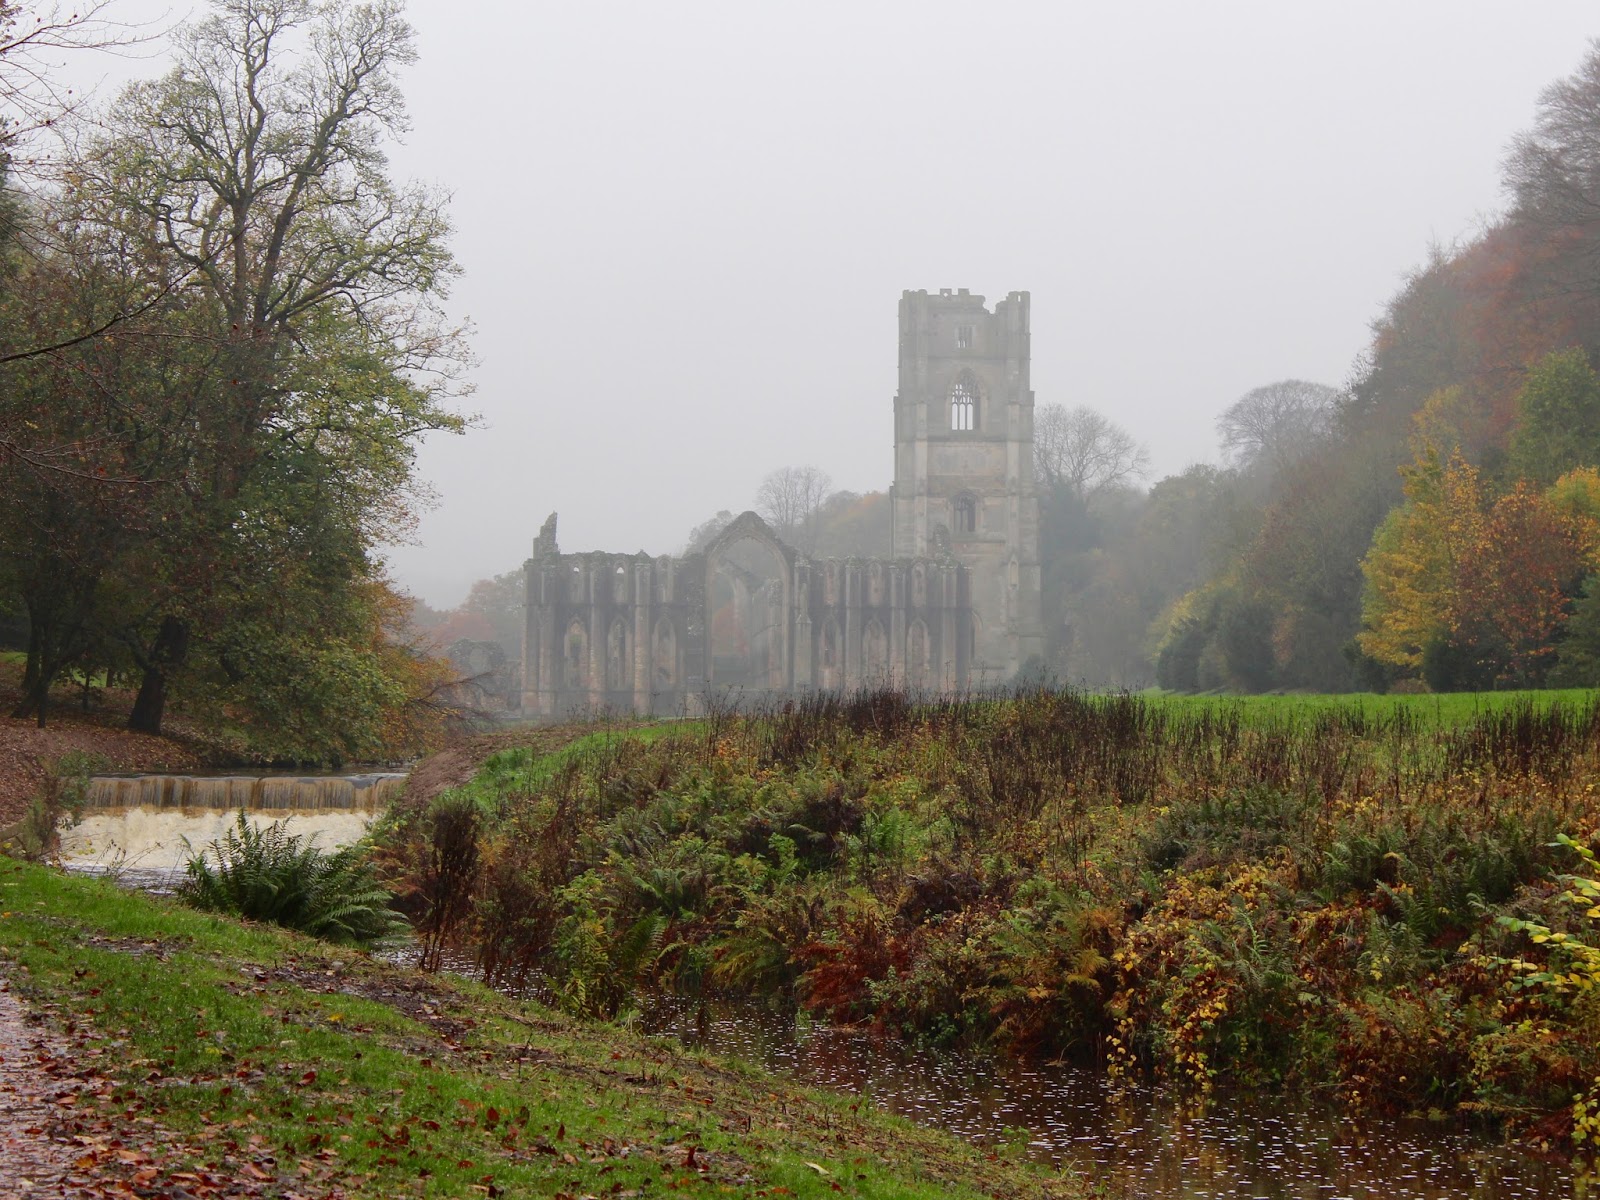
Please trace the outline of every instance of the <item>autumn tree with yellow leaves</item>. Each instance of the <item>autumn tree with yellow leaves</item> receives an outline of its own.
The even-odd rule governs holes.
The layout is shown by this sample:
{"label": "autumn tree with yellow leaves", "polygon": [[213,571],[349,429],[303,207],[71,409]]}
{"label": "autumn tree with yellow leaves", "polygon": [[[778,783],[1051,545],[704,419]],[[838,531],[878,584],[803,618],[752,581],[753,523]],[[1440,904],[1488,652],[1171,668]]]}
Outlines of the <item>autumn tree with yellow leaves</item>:
{"label": "autumn tree with yellow leaves", "polygon": [[1524,480],[1493,501],[1485,497],[1478,473],[1456,450],[1443,459],[1431,443],[1424,443],[1405,475],[1406,501],[1381,524],[1362,566],[1366,581],[1359,648],[1376,660],[1423,677],[1435,688],[1525,686],[1541,684],[1557,658],[1559,635],[1599,547],[1600,475],[1588,467],[1570,472],[1545,491]]}
{"label": "autumn tree with yellow leaves", "polygon": [[1362,651],[1384,664],[1419,671],[1426,647],[1448,632],[1456,605],[1455,588],[1460,565],[1483,534],[1478,472],[1456,452],[1442,461],[1436,449],[1428,445],[1404,473],[1406,502],[1391,511],[1378,528],[1362,567],[1366,580],[1362,614],[1365,627],[1357,639]]}

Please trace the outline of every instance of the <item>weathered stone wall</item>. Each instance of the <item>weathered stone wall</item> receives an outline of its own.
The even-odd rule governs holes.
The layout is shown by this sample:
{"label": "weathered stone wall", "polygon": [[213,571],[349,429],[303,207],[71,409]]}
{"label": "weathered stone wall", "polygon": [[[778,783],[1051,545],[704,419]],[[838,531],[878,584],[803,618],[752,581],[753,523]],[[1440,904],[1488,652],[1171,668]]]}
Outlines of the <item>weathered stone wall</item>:
{"label": "weathered stone wall", "polygon": [[[701,553],[680,558],[594,553],[562,554],[556,544],[554,515],[547,523],[526,566],[528,601],[523,670],[523,712],[551,717],[603,709],[660,715],[696,714],[712,696],[745,702],[818,689],[850,689],[879,683],[924,690],[957,690],[968,683],[971,637],[967,571],[956,562],[927,559],[812,561],[781,542],[755,512],[746,512]],[[712,629],[719,582],[731,579],[729,610],[745,609],[740,634],[757,634],[722,655]],[[756,582],[734,559],[737,549],[753,542],[776,563],[773,577]]]}
{"label": "weathered stone wall", "polygon": [[688,586],[684,564],[672,558],[594,553],[562,555],[554,544],[554,518],[545,527],[553,536],[526,564],[527,594],[522,706],[525,713],[548,716],[603,709],[641,712],[670,712],[698,680],[690,681],[696,622],[704,622],[698,590]]}

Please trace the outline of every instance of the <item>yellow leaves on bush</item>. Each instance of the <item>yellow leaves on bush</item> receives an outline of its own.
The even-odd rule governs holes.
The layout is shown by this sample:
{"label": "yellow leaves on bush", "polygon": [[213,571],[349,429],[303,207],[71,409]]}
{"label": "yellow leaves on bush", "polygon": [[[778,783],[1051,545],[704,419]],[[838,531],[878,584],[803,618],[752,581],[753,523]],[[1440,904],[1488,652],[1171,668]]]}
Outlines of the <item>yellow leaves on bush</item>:
{"label": "yellow leaves on bush", "polygon": [[1132,1062],[1131,1036],[1136,1028],[1150,1032],[1161,1065],[1183,1082],[1209,1092],[1215,1072],[1213,1062],[1229,1021],[1250,1005],[1267,972],[1258,971],[1262,925],[1271,920],[1275,897],[1293,883],[1294,866],[1286,860],[1275,863],[1256,863],[1227,872],[1212,869],[1176,877],[1162,898],[1132,929],[1112,957],[1118,971],[1118,989],[1109,1006],[1118,1019],[1117,1034],[1110,1042],[1111,1074],[1127,1074]]}

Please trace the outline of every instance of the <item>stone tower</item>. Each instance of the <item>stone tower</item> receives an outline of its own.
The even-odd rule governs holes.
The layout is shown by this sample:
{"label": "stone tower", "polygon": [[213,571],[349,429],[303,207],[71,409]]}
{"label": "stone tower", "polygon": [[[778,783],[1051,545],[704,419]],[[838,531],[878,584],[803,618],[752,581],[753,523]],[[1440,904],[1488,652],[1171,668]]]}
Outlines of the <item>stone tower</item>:
{"label": "stone tower", "polygon": [[974,686],[1010,678],[1031,656],[1043,654],[1037,496],[1033,473],[1033,395],[1030,385],[1029,294],[1013,291],[989,313],[982,296],[945,289],[934,295],[924,291],[903,292],[899,310],[899,371],[895,410],[895,478],[893,488],[893,553],[897,558],[949,554],[969,570],[973,627],[968,679]]}

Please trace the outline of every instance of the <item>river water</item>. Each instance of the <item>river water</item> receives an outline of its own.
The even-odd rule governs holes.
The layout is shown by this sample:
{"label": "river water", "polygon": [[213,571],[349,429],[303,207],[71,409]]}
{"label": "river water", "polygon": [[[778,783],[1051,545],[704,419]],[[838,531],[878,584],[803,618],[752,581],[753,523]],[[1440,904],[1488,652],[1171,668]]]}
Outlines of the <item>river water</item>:
{"label": "river water", "polygon": [[381,772],[338,776],[277,774],[186,776],[160,775],[105,776],[91,780],[81,821],[61,832],[61,859],[70,870],[113,874],[129,885],[160,892],[171,891],[188,858],[224,836],[245,808],[248,822],[259,827],[282,819],[290,833],[314,838],[317,846],[328,851],[358,840],[405,780],[403,773]]}
{"label": "river water", "polygon": [[1352,1119],[1292,1095],[1216,1096],[1200,1103],[1148,1085],[1113,1085],[1100,1070],[1081,1066],[1016,1063],[981,1054],[920,1052],[859,1031],[812,1024],[750,1006],[700,1010],[664,1003],[642,1021],[645,1030],[674,1036],[688,1045],[730,1054],[801,1082],[870,1098],[875,1107],[1046,1163],[1096,1182],[1105,1196],[1170,1200],[1442,1200],[1453,1197],[1537,1200],[1575,1195],[1573,1173],[1567,1166],[1538,1160],[1444,1123],[1422,1120]]}
{"label": "river water", "polygon": [[[876,1107],[1095,1181],[1103,1196],[1160,1200],[1443,1200],[1447,1197],[1541,1200],[1579,1196],[1570,1168],[1529,1157],[1441,1122],[1347,1118],[1303,1099],[1281,1095],[1217,1096],[1202,1104],[1147,1085],[1113,1086],[1102,1072],[1088,1067],[1016,1063],[980,1054],[922,1052],[857,1031],[830,1028],[748,1005],[697,1007],[662,1001],[639,1022],[643,1031],[675,1037],[689,1047],[728,1053],[800,1082],[869,1098]],[[124,883],[159,891],[170,890],[190,853],[219,838],[236,819],[236,810],[178,805],[91,806],[81,824],[63,833],[62,859],[71,870],[116,872]],[[287,803],[251,816],[258,823],[288,817],[290,832],[314,835],[319,846],[330,849],[359,838],[379,808],[364,801],[328,807],[323,786],[324,806],[313,810]]]}

